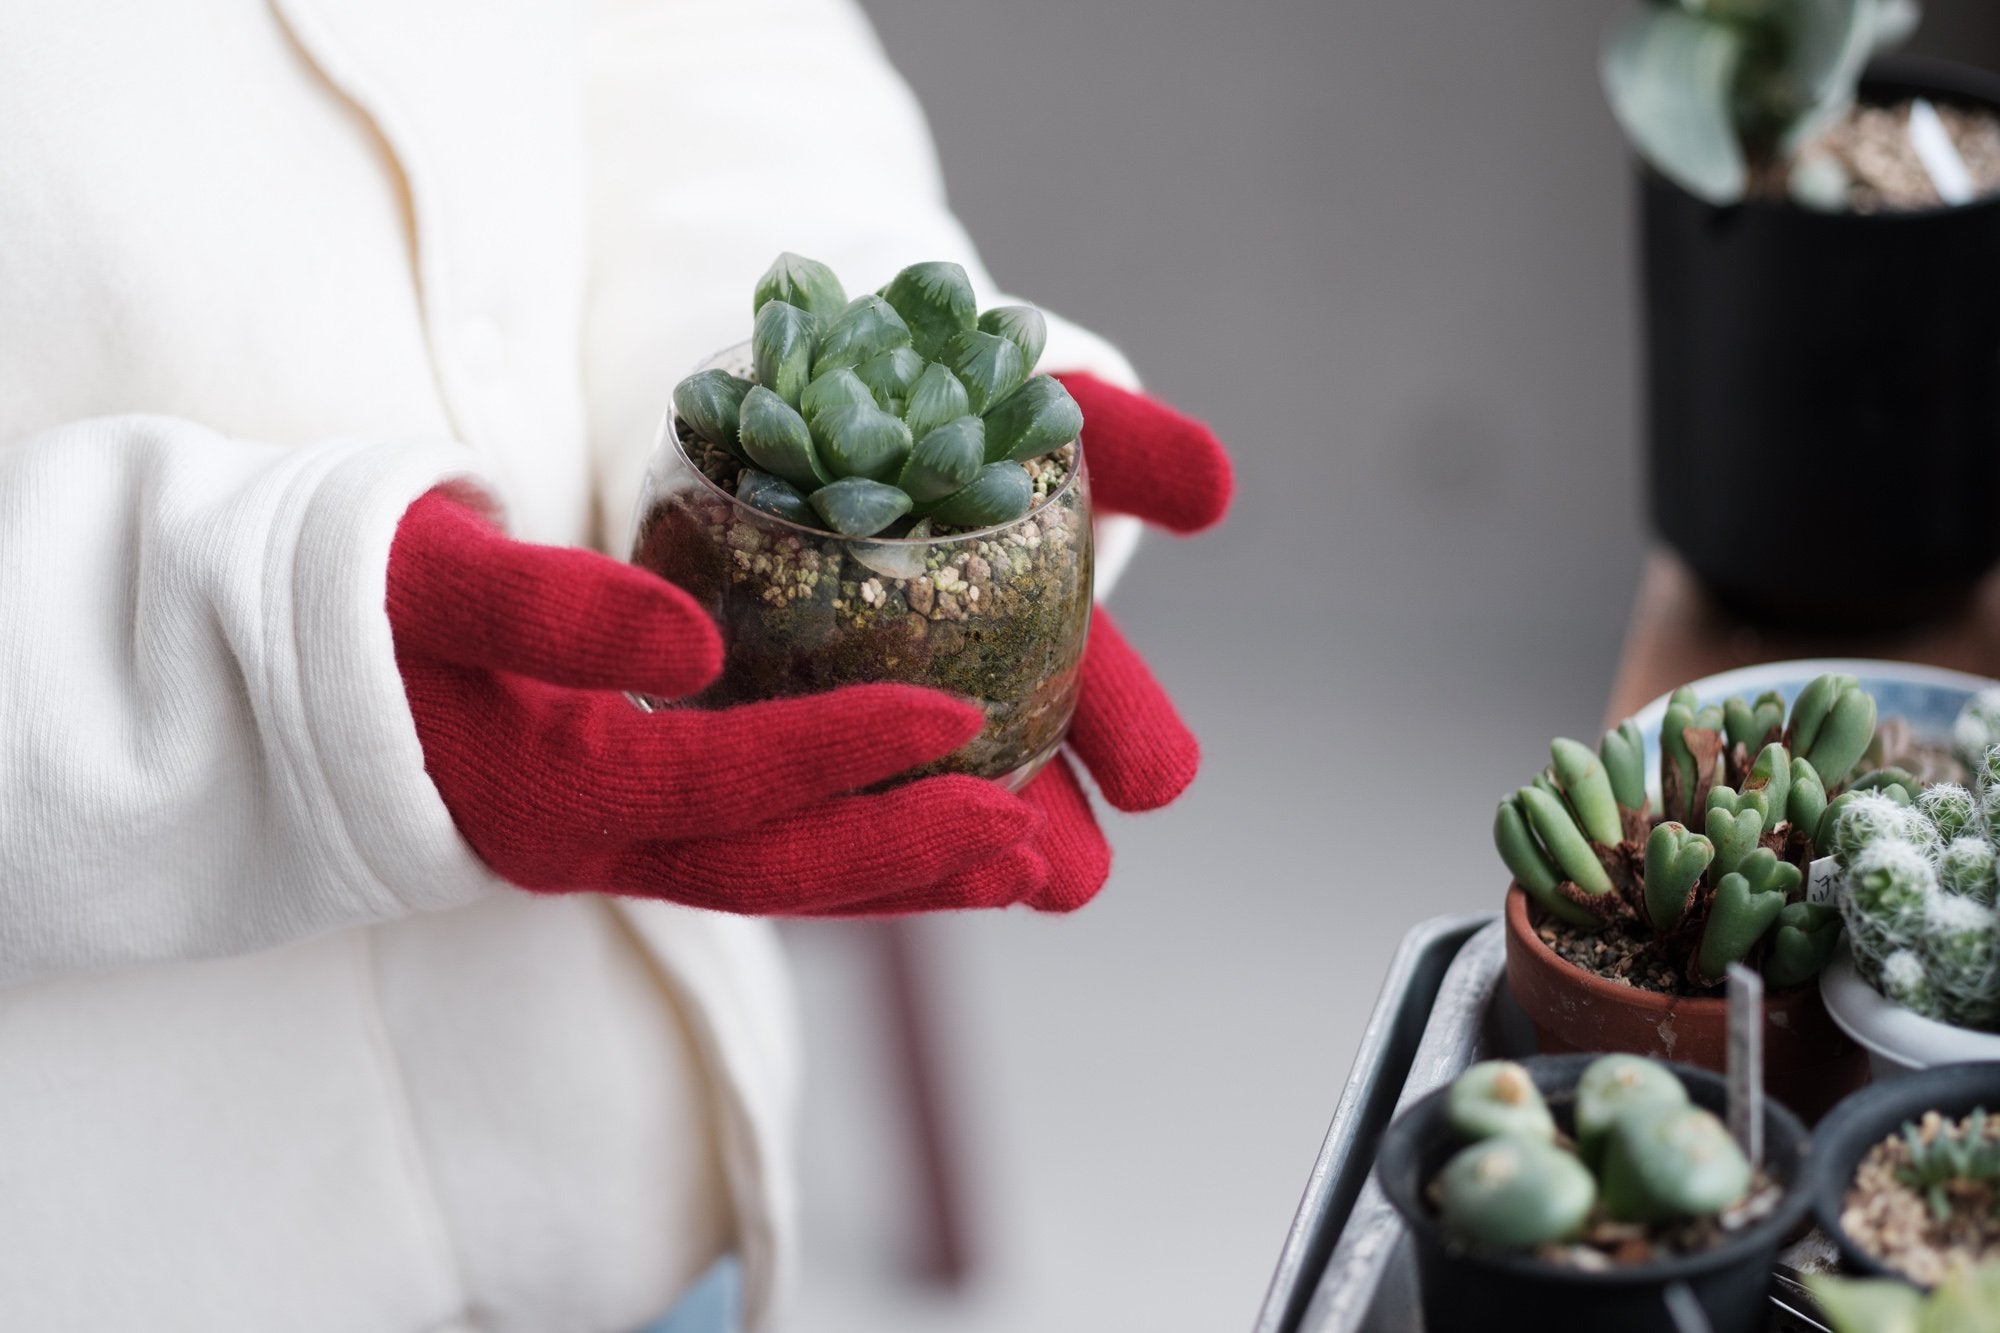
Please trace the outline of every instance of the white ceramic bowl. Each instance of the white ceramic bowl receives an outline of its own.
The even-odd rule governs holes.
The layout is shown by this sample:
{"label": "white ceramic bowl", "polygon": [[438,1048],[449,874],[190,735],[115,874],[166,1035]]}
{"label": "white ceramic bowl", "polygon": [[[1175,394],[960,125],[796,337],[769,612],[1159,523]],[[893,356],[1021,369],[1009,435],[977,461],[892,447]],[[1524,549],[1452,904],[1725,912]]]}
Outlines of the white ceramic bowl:
{"label": "white ceramic bowl", "polygon": [[2000,1035],[1953,1026],[1918,1014],[1884,997],[1860,976],[1844,939],[1821,976],[1821,996],[1832,1020],[1869,1054],[1872,1076],[1879,1081],[1938,1065],[1980,1061],[2000,1061]]}

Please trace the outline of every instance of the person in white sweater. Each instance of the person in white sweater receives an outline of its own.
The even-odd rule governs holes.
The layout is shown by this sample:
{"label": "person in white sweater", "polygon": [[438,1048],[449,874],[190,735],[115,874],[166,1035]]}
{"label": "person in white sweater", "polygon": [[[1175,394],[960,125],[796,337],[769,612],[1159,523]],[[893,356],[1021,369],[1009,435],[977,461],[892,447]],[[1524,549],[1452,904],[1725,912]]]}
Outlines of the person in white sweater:
{"label": "person in white sweater", "polygon": [[[813,253],[870,287],[913,259],[957,259],[998,300],[945,199],[923,120],[850,0],[180,0],[19,0],[0,16],[0,1327],[46,1330],[626,1333],[654,1324],[725,1255],[740,1267],[747,1322],[769,1322],[791,1258],[796,1031],[767,914],[1083,902],[1107,868],[1080,786],[1066,764],[1020,799],[994,792],[990,826],[962,856],[856,858],[829,832],[824,874],[774,875],[754,819],[720,827],[698,802],[665,803],[622,833],[624,857],[560,821],[594,806],[583,722],[627,736],[617,674],[547,641],[592,622],[574,599],[605,591],[678,653],[664,685],[699,684],[714,644],[668,586],[581,548],[618,552],[671,382],[743,328],[745,283],[784,248]],[[777,794],[816,819],[880,798],[839,795],[957,743],[949,703],[895,695],[828,700],[637,739],[658,764]],[[1104,342],[1053,317],[1044,364],[1095,378],[1102,413],[1085,426],[1116,506],[1120,448],[1187,450],[1189,494],[1133,495],[1126,508],[1189,531],[1221,516],[1228,469],[1205,432],[1138,396],[1130,366]],[[1193,750],[1108,622],[1079,755],[1114,805],[1163,804],[1192,776]],[[820,735],[839,709],[874,710],[888,743],[828,742],[799,764],[733,765],[769,727]],[[576,801],[539,803],[507,774],[564,772]],[[793,208],[771,206],[767,154],[810,185]],[[1107,567],[1130,553],[1133,521],[1099,529]],[[519,723],[492,745],[491,699]]]}

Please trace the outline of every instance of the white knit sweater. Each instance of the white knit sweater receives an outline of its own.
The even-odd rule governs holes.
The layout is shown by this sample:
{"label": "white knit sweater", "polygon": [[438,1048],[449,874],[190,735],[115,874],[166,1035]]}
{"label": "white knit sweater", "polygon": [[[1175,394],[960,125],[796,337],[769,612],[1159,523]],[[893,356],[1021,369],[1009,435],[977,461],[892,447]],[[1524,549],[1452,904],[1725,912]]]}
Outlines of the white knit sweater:
{"label": "white knit sweater", "polygon": [[[382,613],[385,553],[403,507],[441,479],[472,481],[531,539],[621,547],[645,455],[672,381],[704,353],[743,336],[750,281],[780,248],[816,254],[864,289],[915,258],[957,257],[997,300],[946,206],[921,117],[848,0],[635,0],[588,9],[572,0],[23,0],[0,7],[0,1327],[44,1330],[620,1332],[655,1316],[724,1248],[745,1255],[753,1312],[769,1312],[790,1247],[788,1128],[797,1070],[781,962],[764,924],[659,906],[529,898],[493,881],[459,838],[424,774]],[[1131,380],[1115,351],[1056,321],[1045,363]]]}

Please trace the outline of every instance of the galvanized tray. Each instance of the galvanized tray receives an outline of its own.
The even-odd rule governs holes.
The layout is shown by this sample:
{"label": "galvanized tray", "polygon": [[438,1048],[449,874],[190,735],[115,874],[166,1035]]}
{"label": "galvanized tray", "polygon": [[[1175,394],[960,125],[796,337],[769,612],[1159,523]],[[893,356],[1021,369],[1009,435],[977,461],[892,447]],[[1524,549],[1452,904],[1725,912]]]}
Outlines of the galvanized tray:
{"label": "galvanized tray", "polygon": [[[1444,1085],[1475,1060],[1533,1052],[1533,1032],[1504,985],[1504,935],[1496,913],[1435,918],[1410,931],[1393,960],[1254,1328],[1255,1333],[1422,1333],[1422,1315],[1404,1226],[1371,1178],[1379,1136],[1403,1106]],[[1795,1268],[1817,1267],[1831,1261],[1831,1247],[1815,1233],[1786,1252],[1784,1261]],[[1773,1330],[1816,1330],[1822,1326],[1791,1308],[1797,1297],[1773,1294]]]}

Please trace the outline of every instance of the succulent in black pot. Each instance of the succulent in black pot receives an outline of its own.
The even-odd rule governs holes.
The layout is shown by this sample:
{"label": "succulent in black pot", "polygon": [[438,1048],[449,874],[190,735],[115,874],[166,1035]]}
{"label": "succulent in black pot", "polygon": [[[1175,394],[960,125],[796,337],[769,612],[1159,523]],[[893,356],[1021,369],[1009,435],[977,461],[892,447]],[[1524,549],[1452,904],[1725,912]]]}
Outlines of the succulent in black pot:
{"label": "succulent in black pot", "polygon": [[1616,1329],[1623,1333],[1676,1333],[1673,1289],[1699,1306],[1715,1333],[1762,1333],[1767,1291],[1778,1248],[1805,1212],[1805,1129],[1782,1105],[1766,1100],[1763,1165],[1750,1164],[1719,1120],[1727,1101],[1724,1079],[1708,1071],[1625,1055],[1564,1055],[1482,1063],[1405,1110],[1385,1134],[1377,1156],[1376,1179],[1410,1229],[1428,1333],[1539,1333],[1547,1329]]}
{"label": "succulent in black pot", "polygon": [[[2000,532],[1982,503],[2000,484],[2000,306],[1986,298],[2000,283],[2000,161],[1986,146],[2000,133],[2000,78],[1964,66],[1900,58],[1869,59],[1915,27],[1915,5],[1897,0],[1644,0],[1607,43],[1603,73],[1614,111],[1638,151],[1650,511],[1655,530],[1725,605],[1765,622],[1888,628],[1953,607],[2000,556]],[[1824,551],[1832,534],[1858,535],[1894,531],[1894,559],[1850,562],[1753,560],[1750,549]]]}

